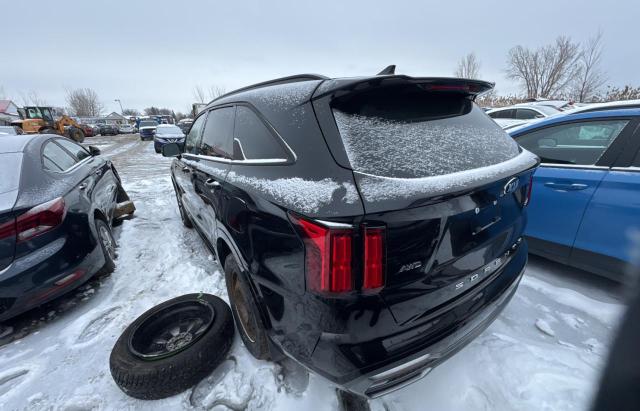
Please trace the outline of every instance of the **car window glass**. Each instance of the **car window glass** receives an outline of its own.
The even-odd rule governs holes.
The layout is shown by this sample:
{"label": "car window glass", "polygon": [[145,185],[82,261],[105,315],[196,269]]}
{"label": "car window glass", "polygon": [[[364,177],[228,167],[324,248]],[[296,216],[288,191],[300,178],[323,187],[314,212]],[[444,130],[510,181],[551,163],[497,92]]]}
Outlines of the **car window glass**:
{"label": "car window glass", "polygon": [[[53,142],[48,142],[45,146],[43,150],[43,165],[48,169],[54,171],[64,171],[70,168],[78,162],[68,153],[59,146]],[[47,165],[50,165],[55,163],[56,169],[47,168]]]}
{"label": "car window glass", "polygon": [[517,109],[516,114],[516,118],[525,120],[530,119],[534,119],[540,114],[535,111],[530,109]]}
{"label": "car window glass", "polygon": [[206,113],[197,118],[193,124],[186,138],[185,143],[185,147],[184,152],[187,153],[196,154],[196,150],[199,137],[200,137],[203,125],[206,119]]}
{"label": "car window glass", "polygon": [[[334,100],[332,104],[334,117],[348,158],[353,170],[371,175],[396,178],[419,178],[445,175],[493,165],[512,159],[520,153],[516,142],[508,135],[476,105],[462,95],[439,93],[426,93],[420,88],[411,86],[388,90],[376,90]],[[478,147],[491,147],[489,151]]]}
{"label": "car window glass", "polygon": [[74,155],[80,161],[91,156],[89,152],[83,147],[69,140],[65,139],[57,139],[56,142],[63,146],[63,147]]}
{"label": "car window glass", "polygon": [[588,122],[564,124],[539,130],[516,138],[517,142],[523,147],[539,156],[544,163],[594,165],[627,124],[629,120],[603,120]]}
{"label": "car window glass", "polygon": [[632,164],[632,165],[636,167],[640,167],[640,150],[639,150]]}
{"label": "car window glass", "polygon": [[504,109],[506,110],[502,110],[492,113],[488,115],[493,118],[503,118],[510,119],[515,117],[515,110],[513,109]]}
{"label": "car window glass", "polygon": [[234,152],[234,159],[238,160],[249,159],[286,159],[287,155],[285,151],[265,124],[260,119],[253,110],[245,106],[238,106],[236,113],[234,137],[239,145],[240,152]]}
{"label": "car window glass", "polygon": [[235,107],[225,107],[218,109],[212,110],[208,115],[207,121],[205,125],[201,142],[198,150],[199,154],[210,156],[215,156],[228,158],[232,158],[233,148],[233,134]]}

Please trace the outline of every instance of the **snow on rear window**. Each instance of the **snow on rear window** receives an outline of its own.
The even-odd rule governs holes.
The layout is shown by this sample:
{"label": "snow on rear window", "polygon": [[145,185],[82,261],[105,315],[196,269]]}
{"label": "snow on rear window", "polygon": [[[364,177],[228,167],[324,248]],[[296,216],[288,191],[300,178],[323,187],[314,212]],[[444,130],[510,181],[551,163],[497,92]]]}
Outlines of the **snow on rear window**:
{"label": "snow on rear window", "polygon": [[408,107],[404,104],[388,105],[382,108],[366,109],[346,112],[334,107],[333,113],[352,167],[356,171],[378,176],[405,178],[419,178],[443,175],[492,165],[506,161],[518,155],[519,151],[517,144],[500,127],[487,117],[475,104],[462,102],[469,105],[463,109],[461,115],[442,116],[441,112],[435,119],[427,113],[421,112],[421,107]]}
{"label": "snow on rear window", "polygon": [[0,153],[0,193],[3,193],[17,189],[19,186],[21,172],[22,158],[22,153]]}

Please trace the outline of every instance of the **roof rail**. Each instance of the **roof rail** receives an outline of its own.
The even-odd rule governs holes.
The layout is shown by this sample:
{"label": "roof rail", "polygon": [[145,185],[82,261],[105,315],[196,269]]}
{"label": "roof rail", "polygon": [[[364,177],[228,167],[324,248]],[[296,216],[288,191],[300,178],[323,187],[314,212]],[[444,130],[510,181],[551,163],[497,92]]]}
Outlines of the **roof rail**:
{"label": "roof rail", "polygon": [[322,75],[314,74],[299,74],[280,78],[259,83],[258,83],[235,90],[217,97],[210,102],[210,103],[228,96],[238,93],[251,90],[269,86],[292,83],[305,81],[318,80],[326,80],[330,78]]}

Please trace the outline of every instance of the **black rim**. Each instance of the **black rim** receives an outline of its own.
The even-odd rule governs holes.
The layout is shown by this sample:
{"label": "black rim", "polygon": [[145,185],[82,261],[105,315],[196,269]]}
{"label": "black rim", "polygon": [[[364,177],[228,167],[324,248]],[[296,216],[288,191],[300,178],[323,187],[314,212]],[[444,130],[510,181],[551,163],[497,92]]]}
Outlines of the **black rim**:
{"label": "black rim", "polygon": [[210,327],[215,317],[215,313],[211,305],[200,300],[178,302],[154,313],[139,324],[133,331],[129,340],[129,347],[132,353],[138,357],[147,360],[156,360],[173,355],[192,345],[202,337]]}
{"label": "black rim", "polygon": [[250,342],[255,343],[257,339],[256,321],[252,321],[252,317],[249,312],[248,303],[241,287],[240,281],[237,275],[234,274],[231,287],[235,303],[234,308],[239,319],[240,325],[243,333],[248,338]]}

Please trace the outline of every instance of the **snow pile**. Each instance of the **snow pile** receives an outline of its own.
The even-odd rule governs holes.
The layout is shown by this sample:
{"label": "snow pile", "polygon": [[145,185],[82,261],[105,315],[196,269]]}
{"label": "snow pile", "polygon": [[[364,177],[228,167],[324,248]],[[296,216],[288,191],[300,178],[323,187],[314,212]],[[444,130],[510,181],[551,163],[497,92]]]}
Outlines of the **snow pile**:
{"label": "snow pile", "polygon": [[256,190],[273,198],[276,202],[281,203],[288,208],[304,213],[313,213],[332,202],[335,196],[340,201],[347,203],[353,203],[359,199],[355,186],[350,183],[339,183],[329,177],[318,181],[306,180],[298,177],[290,178],[268,179],[246,176],[232,171],[227,174],[227,181],[235,185]]}
{"label": "snow pile", "polygon": [[361,192],[365,200],[372,202],[382,200],[398,198],[407,198],[421,194],[427,194],[432,197],[483,185],[515,174],[535,165],[538,158],[531,152],[524,150],[517,156],[501,163],[476,169],[462,171],[444,175],[420,178],[401,178],[381,177],[366,175],[362,176],[359,180]]}

